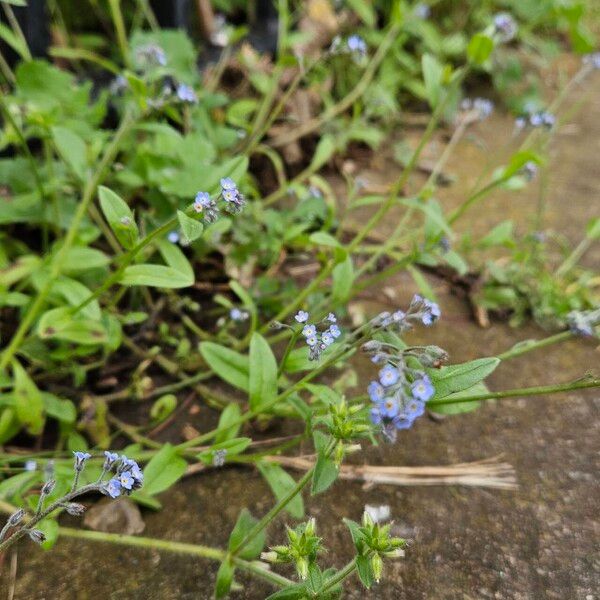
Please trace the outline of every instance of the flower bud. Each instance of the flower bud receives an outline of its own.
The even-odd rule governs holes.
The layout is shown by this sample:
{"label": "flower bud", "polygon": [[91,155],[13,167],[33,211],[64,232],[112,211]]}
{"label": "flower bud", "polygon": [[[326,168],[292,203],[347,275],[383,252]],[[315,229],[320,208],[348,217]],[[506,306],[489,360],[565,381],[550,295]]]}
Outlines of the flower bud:
{"label": "flower bud", "polygon": [[371,340],[366,342],[361,346],[361,350],[366,353],[375,353],[382,349],[382,343],[376,340]]}
{"label": "flower bud", "polygon": [[310,519],[309,519],[305,527],[305,533],[307,537],[311,537],[315,535],[316,529],[316,522],[314,517]]}
{"label": "flower bud", "polygon": [[393,559],[402,558],[405,556],[405,551],[401,548],[395,548],[397,549],[385,552],[384,551],[384,556],[387,558]]}
{"label": "flower bud", "polygon": [[278,559],[278,555],[277,553],[273,551],[268,551],[270,552],[262,552],[260,556],[261,560],[262,560],[275,563]]}
{"label": "flower bud", "polygon": [[46,536],[41,531],[36,529],[31,529],[33,530],[28,530],[27,532],[31,540],[39,544],[43,543],[46,539]]}
{"label": "flower bud", "polygon": [[365,511],[362,518],[362,523],[363,527],[372,527],[374,524],[373,520],[369,512]]}
{"label": "flower bud", "polygon": [[76,516],[82,516],[86,509],[86,507],[79,503],[69,503],[65,505],[65,509],[69,515]]}
{"label": "flower bud", "polygon": [[302,557],[297,559],[296,564],[297,573],[301,580],[306,580],[308,573],[308,562],[306,558]]}
{"label": "flower bud", "polygon": [[377,553],[372,556],[371,561],[371,565],[373,572],[374,579],[378,583],[381,579],[383,567],[383,563],[382,559],[378,553]]}
{"label": "flower bud", "polygon": [[43,486],[41,490],[41,495],[43,496],[47,496],[51,494],[55,488],[56,484],[56,481],[52,479],[52,480],[47,481]]}
{"label": "flower bud", "polygon": [[8,522],[11,527],[14,526],[18,525],[22,520],[25,514],[25,510],[23,509],[19,509],[9,517]]}

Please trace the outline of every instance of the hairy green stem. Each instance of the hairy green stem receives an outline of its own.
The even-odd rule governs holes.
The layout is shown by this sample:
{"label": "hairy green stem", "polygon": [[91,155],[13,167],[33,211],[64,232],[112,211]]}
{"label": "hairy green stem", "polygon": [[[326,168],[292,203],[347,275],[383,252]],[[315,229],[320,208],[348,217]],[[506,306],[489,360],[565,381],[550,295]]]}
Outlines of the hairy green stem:
{"label": "hairy green stem", "polygon": [[539,396],[547,394],[560,393],[576,390],[594,388],[600,387],[600,379],[593,378],[561,384],[542,386],[538,386],[526,388],[507,390],[496,392],[490,392],[483,394],[478,394],[456,398],[444,398],[436,400],[430,400],[427,404],[428,408],[437,405],[461,403],[483,400],[512,398],[517,397]]}
{"label": "hairy green stem", "polygon": [[502,360],[506,360],[514,358],[531,351],[537,349],[570,339],[574,336],[571,331],[564,331],[559,333],[549,336],[540,340],[527,340],[518,343],[507,351],[496,357]]}
{"label": "hairy green stem", "polygon": [[343,581],[350,576],[351,576],[356,569],[356,556],[345,566],[338,572],[325,582],[319,591],[319,594],[324,594],[334,588]]}
{"label": "hairy green stem", "polygon": [[129,50],[125,25],[121,8],[121,0],[109,0],[109,4],[112,20],[116,31],[119,48],[124,62],[127,67],[131,67],[131,64]]}

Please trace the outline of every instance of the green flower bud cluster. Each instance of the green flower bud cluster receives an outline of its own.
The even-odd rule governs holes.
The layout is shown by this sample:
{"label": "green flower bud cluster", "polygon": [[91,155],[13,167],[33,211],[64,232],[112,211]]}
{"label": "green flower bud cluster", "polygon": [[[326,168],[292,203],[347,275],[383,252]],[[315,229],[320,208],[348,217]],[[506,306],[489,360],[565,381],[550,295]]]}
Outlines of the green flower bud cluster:
{"label": "green flower bud cluster", "polygon": [[310,566],[315,563],[317,556],[322,549],[322,539],[315,534],[316,529],[314,518],[292,529],[288,527],[287,530],[288,544],[271,547],[270,551],[262,553],[261,558],[266,561],[276,563],[294,563],[299,577],[302,581],[307,578]]}

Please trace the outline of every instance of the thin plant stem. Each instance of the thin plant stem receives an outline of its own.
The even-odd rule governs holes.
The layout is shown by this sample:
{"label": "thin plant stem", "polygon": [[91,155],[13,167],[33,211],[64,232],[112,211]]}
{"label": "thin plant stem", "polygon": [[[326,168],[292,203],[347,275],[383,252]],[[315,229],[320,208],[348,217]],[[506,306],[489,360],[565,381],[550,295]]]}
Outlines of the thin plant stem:
{"label": "thin plant stem", "polygon": [[127,67],[131,67],[130,56],[126,31],[123,16],[121,9],[121,4],[120,0],[109,0],[109,4],[112,20],[114,25],[121,54],[124,62]]}
{"label": "thin plant stem", "polygon": [[31,61],[33,58],[26,39],[10,4],[6,2],[2,2],[2,6],[6,15],[8,21],[16,37],[18,37],[22,44],[22,53],[20,52],[22,58],[27,61]]}
{"label": "thin plant stem", "polygon": [[593,240],[591,238],[585,237],[558,268],[554,274],[558,277],[567,274],[579,261],[592,244]]}
{"label": "thin plant stem", "polygon": [[351,576],[356,569],[356,556],[345,566],[338,572],[325,582],[319,591],[320,594],[324,594],[334,588],[350,576]]}
{"label": "thin plant stem", "polygon": [[564,331],[559,333],[549,336],[540,340],[527,340],[517,344],[507,351],[498,355],[497,358],[504,360],[508,360],[522,355],[528,352],[570,339],[574,336],[571,331]]}
{"label": "thin plant stem", "polygon": [[230,549],[232,556],[234,556],[241,550],[273,521],[279,513],[285,509],[285,508],[308,483],[311,479],[315,468],[313,465],[298,481],[294,487],[289,490],[287,494],[278,501],[254,526],[243,539]]}
{"label": "thin plant stem", "polygon": [[470,402],[482,400],[503,399],[518,397],[540,396],[545,394],[562,393],[582,389],[596,388],[600,386],[600,379],[592,378],[561,384],[507,390],[496,392],[490,392],[483,394],[478,394],[456,398],[444,398],[436,400],[430,400],[427,404],[428,408],[433,406],[458,403]]}
{"label": "thin plant stem", "polygon": [[25,535],[38,523],[60,508],[65,504],[82,495],[92,492],[100,492],[100,486],[96,483],[83,486],[77,490],[73,489],[72,491],[48,506],[45,510],[39,511],[27,521],[27,527],[20,528],[10,537],[0,543],[0,555]]}

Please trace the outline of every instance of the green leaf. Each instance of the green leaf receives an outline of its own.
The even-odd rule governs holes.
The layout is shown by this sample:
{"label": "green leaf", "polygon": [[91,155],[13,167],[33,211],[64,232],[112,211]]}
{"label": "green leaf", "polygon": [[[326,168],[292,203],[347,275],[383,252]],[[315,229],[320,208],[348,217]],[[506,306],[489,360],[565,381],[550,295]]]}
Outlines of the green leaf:
{"label": "green leaf", "polygon": [[160,253],[167,265],[177,271],[190,282],[188,285],[192,285],[195,280],[194,271],[189,261],[181,249],[176,245],[171,243],[166,240],[160,240],[157,244]]}
{"label": "green leaf", "polygon": [[427,98],[431,108],[435,108],[439,102],[442,88],[443,67],[433,55],[425,53],[422,58],[422,68]]}
{"label": "green leaf", "polygon": [[51,128],[51,132],[56,146],[61,157],[81,181],[85,180],[87,165],[87,149],[84,140],[72,130],[62,127],[56,126]]}
{"label": "green leaf", "polygon": [[220,378],[237,388],[247,392],[249,391],[249,357],[239,353],[231,349],[212,342],[201,342],[199,346],[200,353],[206,362]]}
{"label": "green leaf", "polygon": [[59,532],[59,526],[56,520],[51,518],[46,518],[38,523],[34,528],[40,530],[44,534],[46,539],[42,542],[41,547],[45,550],[50,550],[55,544],[58,538]]}
{"label": "green leaf", "polygon": [[171,445],[167,443],[161,449],[149,462],[144,469],[144,478],[143,493],[150,496],[162,492],[171,486],[182,477],[186,469],[187,465],[186,461],[177,453],[177,449]]}
{"label": "green leaf", "polygon": [[[296,485],[296,481],[283,468],[276,464],[262,461],[255,464],[265,479],[276,497],[277,501],[281,501]],[[301,493],[298,493],[287,505],[285,509],[293,518],[300,519],[304,517],[304,505]]]}
{"label": "green leaf", "polygon": [[92,269],[103,268],[109,263],[109,259],[106,254],[96,249],[83,246],[73,246],[65,252],[62,270],[65,273],[75,273],[86,272]]}
{"label": "green leaf", "polygon": [[318,170],[322,166],[329,161],[336,149],[335,141],[333,135],[326,134],[321,137],[318,143],[309,168],[314,171]]}
{"label": "green leaf", "polygon": [[374,579],[373,572],[371,566],[371,561],[369,557],[364,555],[359,555],[356,559],[357,572],[362,583],[368,589],[373,585]]}
{"label": "green leaf", "polygon": [[482,402],[478,401],[450,403],[445,403],[451,399],[458,399],[475,395],[488,393],[490,391],[482,381],[473,386],[449,395],[444,398],[444,403],[440,404],[433,404],[430,408],[434,413],[451,415],[470,412],[478,408]]}
{"label": "green leaf", "polygon": [[353,262],[350,254],[345,260],[337,264],[332,271],[332,282],[333,280],[332,290],[333,300],[338,304],[342,304],[348,301],[354,282],[354,271]]}
{"label": "green leaf", "polygon": [[308,572],[306,582],[307,589],[314,594],[320,591],[321,587],[323,586],[324,580],[322,571],[316,563],[311,563],[308,568]]}
{"label": "green leaf", "polygon": [[323,231],[319,231],[310,235],[309,240],[313,243],[317,245],[321,245],[333,247],[337,248],[341,246],[338,240],[329,234]]}
{"label": "green leaf", "polygon": [[37,435],[42,432],[44,424],[44,405],[41,393],[33,381],[17,360],[12,362],[13,368],[14,387],[15,409],[17,417],[31,435]]}
{"label": "green leaf", "polygon": [[226,597],[228,595],[232,585],[235,568],[230,560],[226,559],[221,564],[217,572],[215,588],[215,598],[218,599]]}
{"label": "green leaf", "polygon": [[320,453],[318,457],[312,479],[311,494],[314,495],[321,493],[329,488],[337,478],[339,473],[336,465],[333,460],[327,458],[324,454]]}
{"label": "green leaf", "polygon": [[197,220],[178,210],[177,213],[177,217],[183,234],[188,242],[192,242],[201,237],[204,229],[202,222]]}
{"label": "green leaf", "polygon": [[70,308],[66,307],[61,307],[44,312],[38,323],[37,330],[38,336],[42,339],[57,339],[84,345],[108,344],[109,340],[108,332],[102,323],[85,317],[85,316],[72,313]]}
{"label": "green leaf", "polygon": [[494,42],[490,37],[482,33],[476,33],[471,39],[467,48],[467,56],[470,62],[477,65],[483,65],[490,56],[494,48]]}
{"label": "green leaf", "polygon": [[262,406],[272,403],[275,399],[277,395],[277,363],[272,351],[268,343],[258,332],[254,332],[251,339],[249,355],[249,403],[251,410],[260,411]]}
{"label": "green leaf", "polygon": [[129,249],[133,248],[137,243],[139,239],[139,231],[133,213],[125,201],[110,189],[100,185],[99,190],[99,200],[102,211],[111,229],[124,248]]}
{"label": "green leaf", "polygon": [[420,270],[412,266],[408,266],[407,268],[416,284],[418,288],[421,295],[430,300],[437,301],[435,293],[427,280],[423,275]]}
{"label": "green leaf", "polygon": [[351,8],[354,11],[364,24],[371,28],[375,26],[376,22],[376,13],[373,7],[371,2],[365,2],[365,0],[347,0],[347,3]]}
{"label": "green leaf", "polygon": [[588,222],[586,226],[586,235],[589,239],[593,240],[600,239],[600,217],[591,218]]}
{"label": "green leaf", "polygon": [[487,248],[495,246],[504,245],[508,244],[514,241],[513,233],[514,225],[511,220],[507,220],[500,223],[487,233],[478,243],[482,247]]}
{"label": "green leaf", "polygon": [[446,366],[439,369],[427,369],[428,373],[435,388],[435,394],[430,403],[435,404],[435,400],[445,398],[451,394],[470,388],[484,379],[495,370],[501,360],[493,356],[474,360],[466,363],[455,365]]}
{"label": "green leaf", "polygon": [[165,394],[157,399],[150,408],[150,416],[154,423],[159,423],[163,421],[174,412],[177,406],[177,397],[173,394]]}
{"label": "green leaf", "polygon": [[[235,525],[230,535],[228,545],[229,551],[236,547],[242,542],[250,531],[258,522],[245,507],[241,512]],[[239,553],[239,557],[248,560],[253,560],[259,556],[264,547],[265,541],[265,531],[263,530],[253,538]]]}
{"label": "green leaf", "polygon": [[142,264],[138,265],[130,265],[124,271],[123,275],[119,281],[122,285],[129,286],[146,286],[162,288],[182,288],[191,286],[194,282],[194,277],[190,277],[171,267],[153,264]]}
{"label": "green leaf", "polygon": [[238,404],[232,402],[223,410],[219,419],[218,426],[219,431],[215,436],[215,442],[217,443],[226,441],[236,437],[242,424],[237,422],[241,415],[241,410]]}
{"label": "green leaf", "polygon": [[47,414],[57,420],[67,424],[73,424],[77,417],[77,410],[74,404],[71,400],[60,398],[48,392],[41,392],[45,410]]}
{"label": "green leaf", "polygon": [[519,151],[512,156],[508,164],[502,173],[501,178],[507,179],[518,173],[528,162],[532,162],[538,165],[542,162],[539,156],[535,153],[531,151]]}

